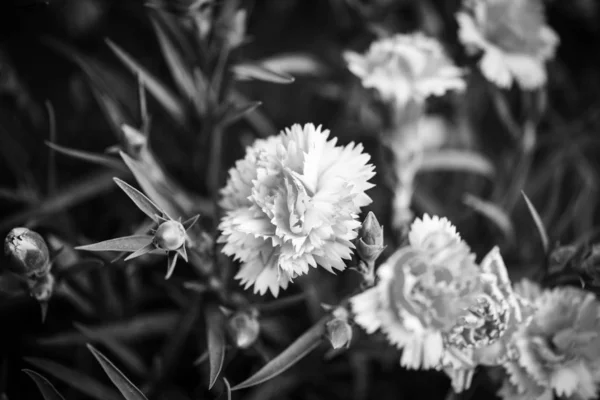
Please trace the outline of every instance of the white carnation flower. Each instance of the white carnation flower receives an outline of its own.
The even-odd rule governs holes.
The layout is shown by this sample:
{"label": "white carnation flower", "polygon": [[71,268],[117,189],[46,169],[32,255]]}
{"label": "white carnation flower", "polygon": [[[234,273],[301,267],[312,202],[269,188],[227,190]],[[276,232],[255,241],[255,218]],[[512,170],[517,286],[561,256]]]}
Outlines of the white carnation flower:
{"label": "white carnation flower", "polygon": [[222,251],[243,263],[236,277],[247,288],[254,285],[254,291],[263,294],[269,289],[275,297],[281,289],[285,289],[293,278],[308,273],[310,267],[320,266],[332,273],[346,269],[344,260],[351,259],[354,246],[351,241],[357,237],[359,209],[371,203],[371,198],[364,193],[374,185],[368,182],[374,175],[374,168],[369,162],[370,156],[363,152],[362,145],[351,143],[346,146],[336,146],[337,138],[329,139],[329,131],[308,123],[303,127],[296,124],[277,136],[257,140],[247,150],[246,157],[230,170],[227,185],[222,191],[221,205],[226,212],[219,226],[222,233],[219,242],[226,243]]}

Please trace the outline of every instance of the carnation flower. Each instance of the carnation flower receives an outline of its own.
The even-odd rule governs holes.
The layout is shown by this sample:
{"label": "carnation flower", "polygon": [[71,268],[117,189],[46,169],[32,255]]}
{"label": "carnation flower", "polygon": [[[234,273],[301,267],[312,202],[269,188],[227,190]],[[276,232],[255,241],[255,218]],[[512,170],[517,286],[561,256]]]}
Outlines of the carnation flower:
{"label": "carnation flower", "polygon": [[218,241],[225,244],[223,252],[242,262],[237,277],[246,288],[254,285],[254,291],[263,294],[268,290],[276,297],[281,289],[285,289],[293,278],[308,273],[310,267],[320,266],[332,273],[346,269],[344,260],[351,259],[354,246],[351,241],[357,237],[357,230],[360,226],[358,215],[360,208],[371,203],[371,198],[364,193],[374,185],[368,182],[374,175],[374,167],[368,163],[370,156],[363,152],[362,145],[351,143],[346,146],[336,146],[337,138],[329,139],[329,131],[308,123],[303,127],[296,124],[277,136],[257,140],[247,150],[245,158],[229,171],[229,179],[225,188],[221,190],[222,198],[220,204],[226,212],[219,226],[222,234]]}
{"label": "carnation flower", "polygon": [[536,283],[524,281],[515,287],[516,291],[529,298],[537,308],[530,324],[521,327],[512,337],[512,343],[518,352],[519,358],[504,365],[509,375],[500,393],[506,399],[551,399],[554,393],[562,398],[575,399],[595,399],[600,379],[600,304],[592,293],[572,287],[563,287],[550,290],[542,290]]}
{"label": "carnation flower", "polygon": [[351,302],[357,324],[361,326],[369,333],[381,330],[392,344],[403,350],[401,364],[409,368],[442,368],[468,374],[482,358],[497,359],[501,358],[500,350],[495,350],[494,356],[485,356],[477,351],[491,345],[500,340],[516,321],[521,321],[520,309],[506,281],[507,275],[497,249],[492,250],[480,267],[475,262],[475,256],[447,219],[425,215],[422,219],[416,219],[409,232],[409,245],[396,251],[377,271],[379,280],[376,286],[352,298]]}
{"label": "carnation flower", "polygon": [[385,101],[392,101],[402,107],[410,100],[415,99],[420,101],[430,96],[440,96],[451,90],[462,90],[465,86],[462,76],[462,71],[455,66],[445,54],[439,42],[420,33],[409,35],[401,34],[375,41],[364,55],[349,51],[344,54],[349,70],[355,75],[361,79],[364,87],[376,89]]}
{"label": "carnation flower", "polygon": [[544,63],[554,56],[555,49],[559,41],[555,32],[546,24],[541,0],[465,0],[463,9],[456,16],[459,27],[459,37],[469,53],[483,52],[479,65],[485,78],[502,88],[508,88],[515,80],[523,89],[535,89],[545,84],[547,77]]}

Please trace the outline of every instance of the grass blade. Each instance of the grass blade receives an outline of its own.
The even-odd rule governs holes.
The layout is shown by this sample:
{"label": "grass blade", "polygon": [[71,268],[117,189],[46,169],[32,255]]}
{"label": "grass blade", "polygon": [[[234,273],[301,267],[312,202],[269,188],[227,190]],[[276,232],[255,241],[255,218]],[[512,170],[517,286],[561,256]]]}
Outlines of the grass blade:
{"label": "grass blade", "polygon": [[153,238],[152,236],[144,235],[133,235],[104,241],[93,244],[75,247],[76,250],[93,251],[115,251],[134,252],[148,245],[152,242]]}
{"label": "grass blade", "polygon": [[105,155],[64,147],[50,142],[46,142],[46,145],[55,151],[73,158],[89,162],[95,164],[113,169],[119,170],[125,173],[129,172],[123,164],[116,159]]}
{"label": "grass blade", "polygon": [[323,318],[301,336],[281,353],[253,375],[244,381],[238,384],[231,389],[233,391],[255,386],[271,379],[287,370],[315,349],[322,343],[325,333],[325,328],[328,318]]}
{"label": "grass blade", "polygon": [[280,84],[289,84],[294,82],[295,78],[286,73],[280,72],[276,72],[259,63],[248,62],[235,65],[231,67],[231,71],[241,80],[257,80]]}
{"label": "grass blade", "polygon": [[225,127],[226,127],[234,123],[243,118],[248,114],[252,112],[263,103],[259,101],[256,101],[240,106],[233,107],[226,112],[221,123]]}
{"label": "grass blade", "polygon": [[112,389],[97,381],[91,377],[82,373],[59,364],[50,360],[31,357],[24,357],[25,360],[50,375],[68,384],[75,389],[88,396],[97,400],[122,400],[121,396]]}
{"label": "grass blade", "polygon": [[216,305],[212,305],[207,308],[206,314],[207,343],[210,368],[209,389],[213,387],[222,369],[225,357],[225,351],[226,343],[225,339],[224,320],[223,315]]}
{"label": "grass blade", "polygon": [[470,194],[466,194],[463,199],[464,203],[487,218],[497,226],[507,240],[512,241],[515,237],[515,231],[511,220],[505,211],[495,204]]}
{"label": "grass blade", "polygon": [[485,176],[491,178],[495,173],[495,169],[492,163],[486,158],[480,154],[471,151],[455,150],[443,150],[441,151],[425,153],[422,160],[419,168],[419,172],[425,172],[442,170],[451,171],[457,171],[468,172]]}
{"label": "grass blade", "polygon": [[144,394],[105,356],[91,345],[89,343],[87,346],[99,363],[109,378],[118,389],[126,400],[147,400]]}
{"label": "grass blade", "polygon": [[156,222],[160,222],[158,217],[163,215],[164,211],[159,208],[158,206],[142,193],[125,182],[117,178],[114,178],[115,183],[125,192],[136,205],[136,206],[153,220]]}
{"label": "grass blade", "polygon": [[186,118],[184,108],[179,99],[165,86],[155,77],[128,54],[113,42],[107,39],[106,42],[111,49],[124,64],[137,76],[141,79],[148,90],[165,109],[175,121],[182,125],[185,123]]}
{"label": "grass blade", "polygon": [[529,211],[535,224],[539,234],[544,254],[548,254],[549,249],[550,245],[549,237],[539,214],[536,209],[527,196],[524,192],[521,192],[524,199],[527,205]]}
{"label": "grass blade", "polygon": [[35,383],[45,400],[64,400],[64,398],[46,378],[34,371],[26,369],[21,370],[28,375]]}

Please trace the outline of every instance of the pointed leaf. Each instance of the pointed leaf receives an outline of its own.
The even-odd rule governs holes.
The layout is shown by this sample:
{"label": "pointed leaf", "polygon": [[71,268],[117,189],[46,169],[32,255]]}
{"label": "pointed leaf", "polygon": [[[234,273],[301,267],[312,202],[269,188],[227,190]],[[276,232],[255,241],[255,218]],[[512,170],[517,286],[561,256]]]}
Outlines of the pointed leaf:
{"label": "pointed leaf", "polygon": [[30,363],[52,376],[68,384],[82,393],[97,400],[122,400],[122,397],[112,389],[97,381],[93,378],[78,371],[64,366],[50,360],[31,357],[24,357],[24,360]]}
{"label": "pointed leaf", "polygon": [[125,182],[117,178],[114,178],[115,183],[128,195],[138,208],[156,222],[160,222],[158,216],[162,216],[164,213],[158,206],[142,193]]}
{"label": "pointed leaf", "polygon": [[36,372],[32,370],[26,369],[21,370],[31,378],[32,378],[39,390],[42,394],[45,400],[64,400],[64,398],[46,378]]}
{"label": "pointed leaf", "polygon": [[301,336],[281,353],[248,379],[238,384],[231,389],[233,391],[254,386],[264,382],[284,372],[319,346],[323,342],[326,331],[326,324],[330,318],[323,318]]}
{"label": "pointed leaf", "polygon": [[425,153],[419,167],[419,172],[425,172],[443,170],[468,172],[481,175],[488,177],[493,177],[495,173],[495,169],[492,163],[482,155],[475,152],[462,150],[440,150],[442,151],[430,152]]}
{"label": "pointed leaf", "polygon": [[321,76],[327,73],[328,68],[313,55],[306,53],[285,53],[283,54],[279,54],[263,59],[259,62],[264,66],[273,70],[285,72],[294,76],[302,75],[303,76]]}
{"label": "pointed leaf", "polygon": [[524,199],[540,236],[541,241],[544,254],[548,254],[549,249],[550,245],[549,237],[539,214],[536,209],[527,196],[524,192],[521,192]]}
{"label": "pointed leaf", "polygon": [[186,249],[185,245],[178,250],[177,251],[178,254],[187,262],[188,262],[188,258]]}
{"label": "pointed leaf", "polygon": [[225,340],[224,317],[219,308],[212,304],[206,309],[207,348],[208,350],[210,368],[209,389],[214,385],[221,371],[224,362],[226,342]]}
{"label": "pointed leaf", "polygon": [[117,238],[93,244],[75,247],[76,250],[95,251],[113,251],[134,252],[146,246],[152,242],[153,237],[148,235],[134,235],[125,237]]}
{"label": "pointed leaf", "polygon": [[168,254],[168,269],[166,274],[165,279],[169,279],[172,275],[174,271],[178,257],[178,253],[171,250]]}
{"label": "pointed leaf", "polygon": [[129,256],[124,259],[124,261],[128,261],[144,255],[156,250],[155,244],[151,243],[142,248],[129,255]]}
{"label": "pointed leaf", "polygon": [[292,76],[282,72],[276,72],[258,63],[253,63],[249,62],[235,65],[231,68],[233,73],[241,80],[257,80],[281,84],[288,84],[293,83],[295,79]]}
{"label": "pointed leaf", "polygon": [[498,227],[507,240],[513,240],[515,236],[514,228],[511,220],[505,211],[501,209],[498,205],[482,199],[470,194],[466,194],[463,199],[464,203],[486,217]]}
{"label": "pointed leaf", "polygon": [[200,216],[199,214],[195,216],[190,218],[182,223],[183,226],[186,231],[187,231],[192,227],[193,227],[198,220]]}
{"label": "pointed leaf", "polygon": [[231,387],[227,379],[225,378],[223,378],[224,385],[225,385],[227,400],[231,400]]}
{"label": "pointed leaf", "polygon": [[49,302],[47,301],[39,301],[41,320],[42,323],[44,323],[47,315],[49,304]]}
{"label": "pointed leaf", "polygon": [[126,400],[147,400],[144,394],[107,358],[90,344],[88,344],[87,347],[98,361],[105,372],[113,383],[119,390]]}
{"label": "pointed leaf", "polygon": [[175,121],[183,125],[185,121],[185,113],[184,108],[179,99],[165,86],[127,53],[111,41],[107,39],[106,41],[108,45],[121,60],[134,74],[142,79],[147,89],[165,109]]}
{"label": "pointed leaf", "polygon": [[68,156],[95,164],[122,171],[123,172],[127,172],[127,168],[118,160],[103,154],[99,154],[90,152],[73,149],[58,145],[50,142],[46,142],[46,145],[55,151]]}
{"label": "pointed leaf", "polygon": [[224,127],[228,126],[236,122],[250,113],[263,104],[259,101],[254,101],[254,102],[233,108],[227,111],[221,123]]}

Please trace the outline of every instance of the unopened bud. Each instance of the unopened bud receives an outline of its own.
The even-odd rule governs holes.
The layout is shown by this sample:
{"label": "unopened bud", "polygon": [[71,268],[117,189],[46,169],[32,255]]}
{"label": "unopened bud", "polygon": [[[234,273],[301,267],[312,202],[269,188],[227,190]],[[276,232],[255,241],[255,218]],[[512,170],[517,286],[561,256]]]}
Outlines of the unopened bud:
{"label": "unopened bud", "polygon": [[40,277],[47,274],[50,269],[50,257],[48,248],[42,236],[35,232],[23,227],[17,227],[10,231],[5,240],[4,248],[5,254],[12,260],[9,264],[9,269],[16,274],[26,277]]}
{"label": "unopened bud", "polygon": [[48,302],[52,296],[54,290],[55,280],[52,274],[49,273],[36,280],[28,281],[30,295],[40,302]]}
{"label": "unopened bud", "polygon": [[356,247],[359,257],[366,262],[371,263],[375,261],[383,251],[385,249],[384,242],[384,235],[383,228],[379,223],[373,212],[369,212],[360,229]]}
{"label": "unopened bud", "polygon": [[250,347],[257,340],[260,330],[260,325],[258,319],[257,311],[238,311],[229,318],[227,325],[230,336],[238,348],[244,349]]}
{"label": "unopened bud", "polygon": [[184,227],[180,222],[172,220],[161,223],[154,234],[154,242],[157,247],[163,250],[170,251],[176,250],[180,248],[185,244],[186,234]]}
{"label": "unopened bud", "polygon": [[351,342],[353,333],[352,328],[348,322],[348,311],[342,308],[338,308],[333,312],[334,318],[326,323],[327,337],[332,345],[333,349],[339,349],[343,347],[349,348]]}

